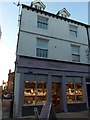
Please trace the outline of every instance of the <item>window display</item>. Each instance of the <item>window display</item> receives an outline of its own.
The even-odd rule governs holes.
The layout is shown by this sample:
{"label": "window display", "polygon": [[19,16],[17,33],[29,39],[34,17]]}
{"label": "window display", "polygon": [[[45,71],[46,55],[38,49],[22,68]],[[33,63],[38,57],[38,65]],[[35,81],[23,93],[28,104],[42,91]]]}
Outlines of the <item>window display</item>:
{"label": "window display", "polygon": [[68,82],[70,83],[66,83],[66,87],[67,89],[66,93],[67,95],[67,99],[68,103],[78,102],[82,102],[83,100],[83,96],[82,83],[74,83]]}
{"label": "window display", "polygon": [[66,77],[66,87],[67,101],[68,103],[79,102],[83,102],[83,93],[82,84],[83,86],[82,82],[82,78],[81,77],[77,77],[69,76],[70,77]]}
{"label": "window display", "polygon": [[46,82],[33,82],[25,81],[25,85],[24,94],[24,104],[44,104],[46,101]]}

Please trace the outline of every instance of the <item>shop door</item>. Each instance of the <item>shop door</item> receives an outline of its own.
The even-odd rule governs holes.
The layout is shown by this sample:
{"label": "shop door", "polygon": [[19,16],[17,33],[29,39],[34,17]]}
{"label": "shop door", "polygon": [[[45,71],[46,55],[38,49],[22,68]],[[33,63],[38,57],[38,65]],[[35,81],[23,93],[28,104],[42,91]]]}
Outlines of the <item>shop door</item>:
{"label": "shop door", "polygon": [[52,103],[54,107],[56,112],[60,112],[61,108],[61,104],[60,101],[61,103],[60,98],[61,93],[60,95],[61,91],[60,93],[61,83],[52,82]]}
{"label": "shop door", "polygon": [[90,108],[90,84],[87,84],[87,90],[88,100],[89,110]]}

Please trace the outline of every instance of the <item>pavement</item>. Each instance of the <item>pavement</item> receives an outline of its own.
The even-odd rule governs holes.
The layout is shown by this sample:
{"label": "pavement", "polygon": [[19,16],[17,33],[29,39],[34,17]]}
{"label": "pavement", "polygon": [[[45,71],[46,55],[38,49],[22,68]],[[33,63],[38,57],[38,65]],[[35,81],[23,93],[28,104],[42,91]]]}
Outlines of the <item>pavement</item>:
{"label": "pavement", "polygon": [[[83,111],[79,112],[74,112],[60,113],[56,113],[56,117],[59,119],[60,118],[84,118],[82,119],[88,118],[86,119],[90,118],[90,112],[88,111]],[[30,119],[35,118],[35,116],[28,116],[26,117],[21,117],[21,119],[29,118]]]}
{"label": "pavement", "polygon": [[[74,112],[60,113],[56,113],[56,117],[59,118],[90,118],[90,111],[83,111],[79,112]],[[0,120],[2,119],[3,120],[5,118],[10,118],[10,111],[9,113],[10,109],[10,100],[3,100],[2,103],[0,99]],[[21,117],[22,120],[26,118],[30,118],[28,119],[32,118],[31,119],[36,117],[34,116],[36,115],[33,116]],[[13,118],[11,118],[12,120],[13,120]],[[15,117],[14,119],[15,120]],[[18,120],[18,119],[17,118],[17,120]]]}
{"label": "pavement", "polygon": [[11,100],[7,99],[3,99],[2,102],[2,118],[10,118],[10,106]]}
{"label": "pavement", "polygon": [[1,97],[0,100],[0,120],[2,119],[2,106]]}
{"label": "pavement", "polygon": [[82,111],[80,112],[73,112],[61,113],[57,113],[57,118],[89,118],[90,117],[89,114],[90,116],[89,111]]}

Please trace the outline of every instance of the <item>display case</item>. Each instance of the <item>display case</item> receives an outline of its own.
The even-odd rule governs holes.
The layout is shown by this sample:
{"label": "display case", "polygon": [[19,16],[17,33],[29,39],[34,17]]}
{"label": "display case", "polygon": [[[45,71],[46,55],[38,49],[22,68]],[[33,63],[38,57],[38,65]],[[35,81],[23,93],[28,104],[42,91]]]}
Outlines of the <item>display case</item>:
{"label": "display case", "polygon": [[44,82],[25,82],[24,96],[24,104],[44,104],[46,101],[46,83]]}

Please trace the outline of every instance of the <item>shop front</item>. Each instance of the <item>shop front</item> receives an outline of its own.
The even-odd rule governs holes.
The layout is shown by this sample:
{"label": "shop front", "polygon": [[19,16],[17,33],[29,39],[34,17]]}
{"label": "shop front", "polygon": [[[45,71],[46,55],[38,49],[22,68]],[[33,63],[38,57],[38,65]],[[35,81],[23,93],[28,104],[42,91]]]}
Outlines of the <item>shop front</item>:
{"label": "shop front", "polygon": [[[28,106],[30,109],[30,105],[33,109],[30,110],[33,110],[36,105],[41,111],[42,105],[43,105],[47,103],[48,103],[48,98],[46,97],[49,97],[49,99],[52,103],[54,107],[56,112],[64,112],[63,104],[67,104],[67,108],[64,108],[68,110],[66,111],[75,111],[86,110],[87,108],[86,102],[85,101],[84,90],[83,81],[82,77],[76,77],[70,76],[66,77],[65,81],[66,88],[65,93],[66,91],[65,97],[63,97],[62,81],[62,77],[56,76],[52,76],[52,80],[50,81],[52,81],[51,86],[48,87],[51,88],[52,92],[52,95],[49,96],[46,94],[50,94],[47,92],[49,92],[47,86],[48,88],[47,83],[48,85],[47,77],[49,76],[45,75],[34,75],[37,77],[33,77],[37,80],[36,81],[34,80],[28,80],[24,81],[24,108]],[[64,100],[65,102],[65,98],[66,98],[66,103],[61,102]],[[42,80],[39,79],[42,78]],[[32,113],[34,114],[33,111]],[[50,98],[51,97],[53,98]],[[24,113],[25,115],[25,112]],[[28,112],[27,113],[28,115]]]}
{"label": "shop front", "polygon": [[[47,104],[52,103],[54,107],[56,112],[61,112],[62,110],[62,92],[61,83],[62,85],[61,80],[62,80],[61,76],[52,76],[51,85],[48,81],[48,75],[43,75],[39,74],[37,75],[33,75],[25,74],[26,77],[25,77],[27,80],[24,81],[24,100],[23,111],[23,115],[26,115],[24,114],[28,115],[28,111],[26,114],[25,111],[25,107],[29,109],[29,111],[31,111],[30,113],[34,114],[34,110],[33,112],[34,107],[37,107],[39,110],[39,114],[43,105],[49,103]],[[28,76],[30,77],[30,75],[32,79],[28,79]],[[49,91],[50,89],[51,87],[51,91]],[[50,95],[48,94],[53,93]],[[31,107],[32,109],[29,108]]]}
{"label": "shop front", "polygon": [[[87,110],[88,108],[87,94],[86,83],[86,76],[88,75],[88,71],[87,65],[83,65],[72,63],[63,62],[49,61],[49,62],[46,60],[36,59],[30,58],[32,59],[21,59],[23,64],[19,66],[17,70],[19,74],[19,86],[20,88],[18,94],[17,93],[18,98],[18,102],[19,108],[17,106],[17,110],[18,116],[26,116],[33,115],[34,113],[34,108],[37,107],[39,114],[40,114],[42,107],[44,104],[48,104],[52,103],[56,112],[60,112],[77,111]],[[28,68],[28,65],[25,63],[29,63],[30,64]],[[26,67],[22,67],[22,65],[24,66]]]}

